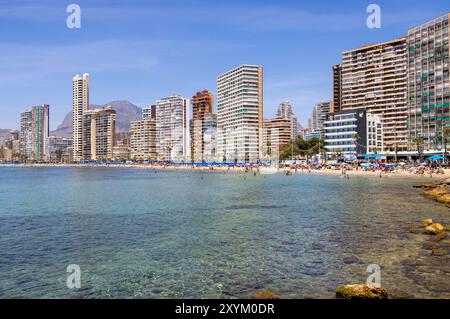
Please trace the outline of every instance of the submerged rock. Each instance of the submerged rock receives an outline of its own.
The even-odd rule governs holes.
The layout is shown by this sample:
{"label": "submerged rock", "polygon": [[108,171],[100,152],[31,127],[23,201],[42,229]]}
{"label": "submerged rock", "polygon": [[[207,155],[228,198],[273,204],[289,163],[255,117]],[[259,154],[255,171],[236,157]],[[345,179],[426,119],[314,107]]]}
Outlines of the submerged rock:
{"label": "submerged rock", "polygon": [[438,234],[443,231],[444,227],[440,224],[438,223],[434,223],[424,228],[424,234],[430,234],[434,235]]}
{"label": "submerged rock", "polygon": [[418,232],[418,230],[419,226],[415,225],[413,225],[409,227],[408,232],[410,233],[417,234]]}
{"label": "submerged rock", "polygon": [[431,238],[430,241],[434,242],[438,242],[443,240],[447,238],[448,236],[448,234],[444,232],[441,232]]}
{"label": "submerged rock", "polygon": [[280,299],[280,296],[274,292],[270,290],[266,289],[264,289],[252,294],[251,299]]}
{"label": "submerged rock", "polygon": [[432,254],[436,256],[444,256],[448,254],[448,250],[440,248],[435,248],[432,250]]}
{"label": "submerged rock", "polygon": [[349,256],[351,257],[347,257],[343,258],[344,263],[346,264],[350,264],[359,263],[360,261],[357,257],[353,256]]}
{"label": "submerged rock", "polygon": [[353,284],[341,286],[336,289],[336,295],[338,298],[353,299],[388,299],[388,293],[387,289],[383,288],[370,287],[366,284]]}
{"label": "submerged rock", "polygon": [[436,244],[432,242],[428,241],[424,243],[423,242],[422,248],[424,249],[431,250],[435,248],[436,248]]}

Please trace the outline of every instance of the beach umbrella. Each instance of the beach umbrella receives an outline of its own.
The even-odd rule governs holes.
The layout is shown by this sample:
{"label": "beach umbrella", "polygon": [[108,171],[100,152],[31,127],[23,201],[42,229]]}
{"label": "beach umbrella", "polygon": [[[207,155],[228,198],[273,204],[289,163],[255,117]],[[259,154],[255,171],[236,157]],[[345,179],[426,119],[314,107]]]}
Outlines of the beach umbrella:
{"label": "beach umbrella", "polygon": [[438,160],[445,159],[445,157],[440,155],[433,155],[427,158],[429,160]]}

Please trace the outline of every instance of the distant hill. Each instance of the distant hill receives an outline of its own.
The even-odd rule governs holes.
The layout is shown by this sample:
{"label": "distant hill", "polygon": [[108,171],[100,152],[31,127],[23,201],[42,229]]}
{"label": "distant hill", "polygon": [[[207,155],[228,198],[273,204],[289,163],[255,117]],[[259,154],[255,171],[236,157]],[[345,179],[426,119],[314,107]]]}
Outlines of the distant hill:
{"label": "distant hill", "polygon": [[9,134],[11,130],[9,129],[0,129],[0,135],[4,136],[2,135],[7,135]]}
{"label": "distant hill", "polygon": [[[114,101],[107,103],[104,105],[90,105],[89,109],[97,109],[102,108],[106,106],[112,106],[117,113],[116,122],[116,132],[124,131],[128,131],[130,128],[130,122],[141,118],[142,109],[137,106],[126,100],[122,100],[120,101]],[[56,130],[52,132],[53,135],[64,136],[70,136],[72,133],[72,123],[73,115],[70,111],[65,117],[61,124],[57,128]]]}

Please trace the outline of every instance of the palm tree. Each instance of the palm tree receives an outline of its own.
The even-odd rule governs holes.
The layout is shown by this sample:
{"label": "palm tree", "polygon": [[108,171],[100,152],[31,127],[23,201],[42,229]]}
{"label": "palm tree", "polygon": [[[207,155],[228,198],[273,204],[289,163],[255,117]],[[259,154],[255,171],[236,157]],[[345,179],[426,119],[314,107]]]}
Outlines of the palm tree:
{"label": "palm tree", "polygon": [[444,154],[448,153],[447,152],[447,146],[450,135],[450,127],[448,126],[443,128],[443,140]]}
{"label": "palm tree", "polygon": [[63,154],[63,150],[61,149],[57,149],[56,152],[56,158],[58,163],[61,163],[62,161]]}
{"label": "palm tree", "polygon": [[358,149],[358,145],[361,138],[359,134],[360,133],[356,133],[353,135],[353,139],[355,144],[355,152],[358,153],[357,151]]}
{"label": "palm tree", "polygon": [[419,156],[419,160],[422,161],[423,155],[423,151],[424,139],[422,137],[418,137],[414,139],[414,143],[416,146],[417,151]]}

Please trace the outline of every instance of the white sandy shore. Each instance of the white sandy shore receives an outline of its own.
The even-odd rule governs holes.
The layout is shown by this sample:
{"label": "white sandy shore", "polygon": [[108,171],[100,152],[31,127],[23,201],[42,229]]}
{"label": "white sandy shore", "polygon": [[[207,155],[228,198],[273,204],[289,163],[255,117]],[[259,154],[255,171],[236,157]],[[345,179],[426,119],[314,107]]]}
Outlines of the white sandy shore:
{"label": "white sandy shore", "polygon": [[[245,167],[215,167],[212,169],[208,167],[178,166],[141,164],[132,165],[126,164],[95,164],[91,165],[83,164],[38,164],[4,164],[0,163],[0,167],[12,167],[16,168],[20,167],[29,168],[83,168],[87,169],[100,168],[115,168],[138,169],[161,170],[178,170],[182,171],[186,170],[193,171],[209,171],[232,172],[245,172]],[[336,170],[329,169],[313,170],[310,172],[306,169],[297,169],[296,173],[294,169],[290,171],[294,174],[324,174],[341,175],[342,173],[340,169]],[[345,172],[350,176],[379,176],[381,171],[367,171],[360,169],[358,170],[350,170]],[[398,170],[398,171],[386,173],[381,173],[381,176],[390,176],[413,177],[417,178],[421,177],[419,174],[415,174],[405,170]],[[253,168],[250,172],[255,172],[257,171],[264,174],[285,173],[285,169],[278,169],[274,167],[261,167],[257,169]],[[433,174],[431,178],[427,172],[422,176],[428,179],[441,179],[445,178],[450,174],[449,170],[444,170],[444,174]]]}

